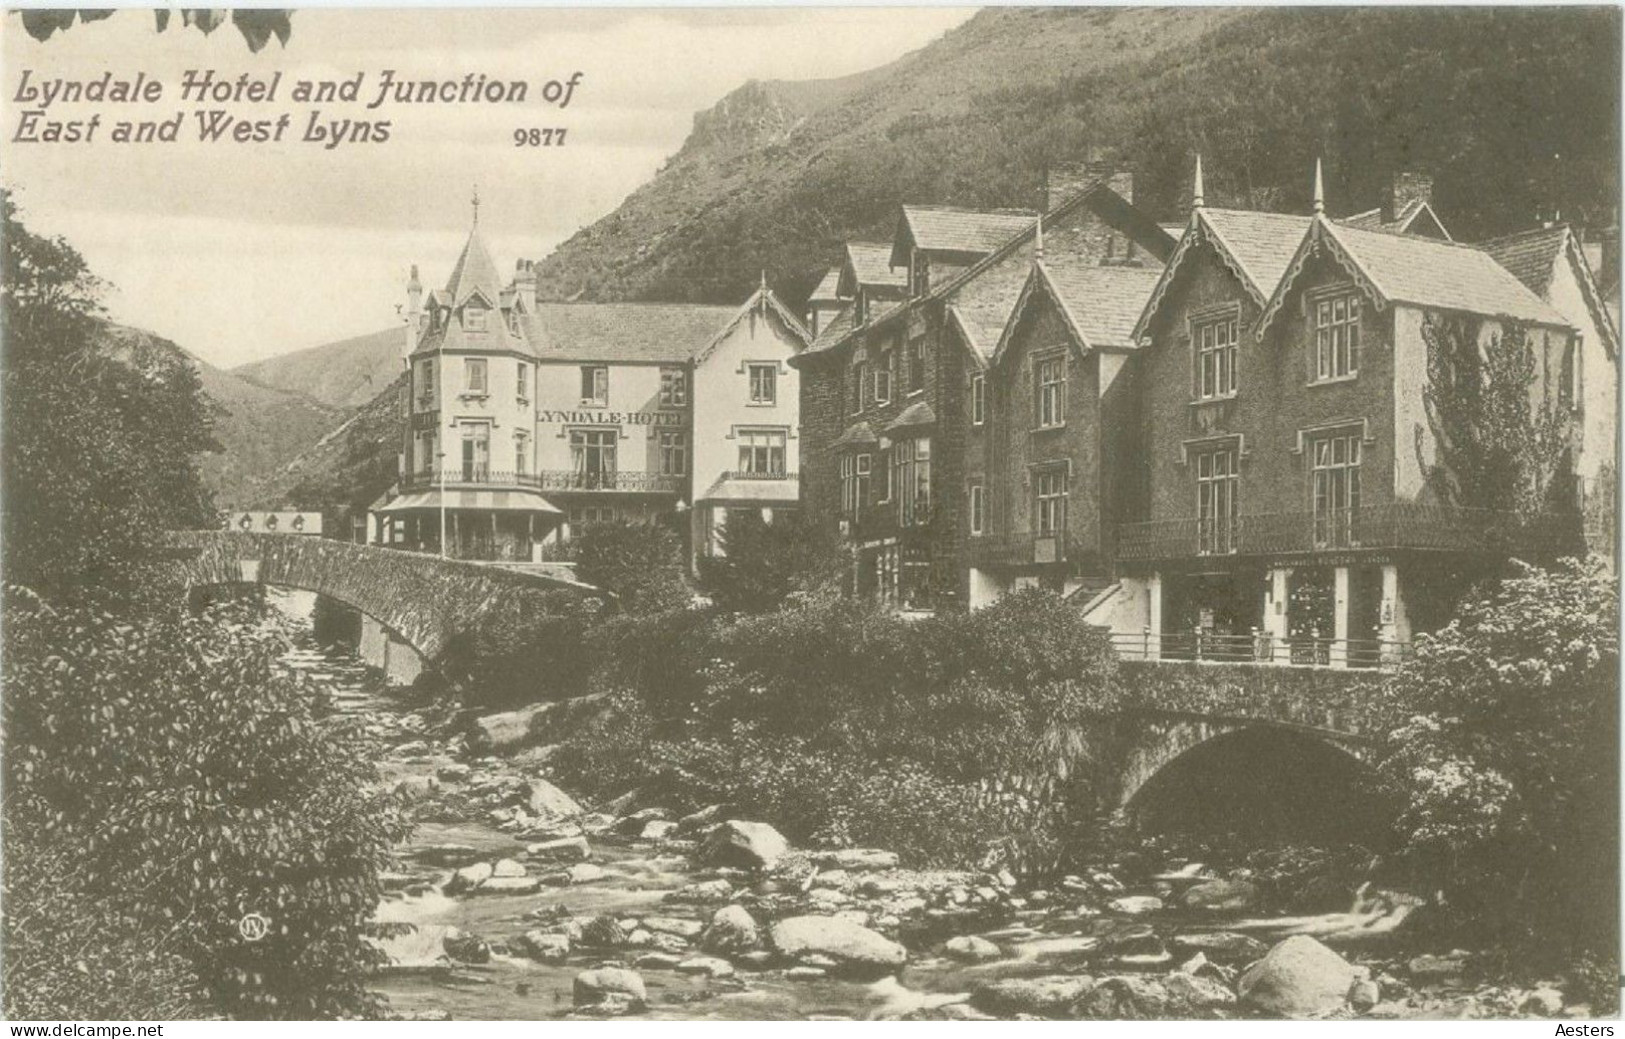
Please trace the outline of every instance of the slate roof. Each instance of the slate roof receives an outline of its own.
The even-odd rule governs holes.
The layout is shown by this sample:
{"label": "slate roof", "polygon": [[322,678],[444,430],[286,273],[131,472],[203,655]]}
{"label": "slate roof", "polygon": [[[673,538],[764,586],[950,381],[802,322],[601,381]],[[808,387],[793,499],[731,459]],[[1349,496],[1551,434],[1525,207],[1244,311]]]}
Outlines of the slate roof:
{"label": "slate roof", "polygon": [[[902,207],[901,223],[914,245],[924,250],[982,253],[991,253],[1011,238],[1035,224],[1038,213],[1028,210],[975,210],[950,207],[906,205]],[[907,264],[907,256],[897,256],[904,237],[898,235],[891,255],[891,263],[901,266]]]}
{"label": "slate roof", "polygon": [[1268,298],[1285,272],[1311,224],[1312,217],[1288,214],[1204,208],[1200,212],[1201,220],[1214,234],[1261,298]]}
{"label": "slate roof", "polygon": [[1382,208],[1378,208],[1341,218],[1336,221],[1342,225],[1364,230],[1375,230],[1398,234],[1411,233],[1413,223],[1425,213],[1443,234],[1445,240],[1451,240],[1451,236],[1426,199],[1414,198],[1391,220],[1385,221]]}
{"label": "slate roof", "polygon": [[1491,316],[1499,316],[1559,327],[1569,327],[1568,319],[1536,295],[1484,250],[1431,239],[1339,226],[1328,221],[1320,224],[1325,233],[1341,244],[1383,297],[1388,300]]}
{"label": "slate roof", "polygon": [[836,313],[828,321],[820,330],[806,353],[815,353],[828,350],[841,341],[855,326],[855,316],[856,308],[854,303],[848,302]]}
{"label": "slate roof", "polygon": [[838,288],[841,272],[839,266],[830,269],[808,298],[808,303],[821,302],[833,302],[839,300]]}
{"label": "slate roof", "polygon": [[1134,326],[1162,273],[1157,269],[1054,263],[1045,261],[1041,268],[1077,329],[1089,345],[1095,348],[1135,349]]}
{"label": "slate roof", "polygon": [[907,269],[893,270],[891,266],[892,247],[889,243],[851,242],[846,245],[847,262],[859,286],[884,286],[906,288],[908,277]]}
{"label": "slate roof", "polygon": [[1031,268],[1029,264],[1009,263],[984,269],[974,280],[968,281],[953,295],[950,310],[959,319],[961,329],[975,351],[985,362],[992,358],[1008,320],[1019,299]]}
{"label": "slate roof", "polygon": [[1479,243],[1476,247],[1487,253],[1535,294],[1544,298],[1549,288],[1558,258],[1562,255],[1569,231],[1565,224],[1548,228],[1536,228]]}
{"label": "slate roof", "polygon": [[831,448],[838,448],[878,443],[878,438],[868,421],[860,420],[851,425],[831,444]]}
{"label": "slate roof", "polygon": [[712,483],[707,490],[696,498],[696,502],[722,502],[784,504],[793,504],[799,500],[799,481],[794,478],[781,479],[737,478],[722,476]]}
{"label": "slate roof", "polygon": [[536,355],[544,360],[570,360],[614,362],[688,362],[711,342],[717,333],[738,311],[736,307],[683,304],[636,303],[572,303],[538,302],[535,313],[521,318],[521,326]]}
{"label": "slate roof", "polygon": [[922,400],[910,405],[891,422],[884,427],[884,432],[889,434],[903,430],[935,425],[936,417],[929,404]]}
{"label": "slate roof", "polygon": [[471,232],[447,282],[446,291],[450,298],[452,306],[461,306],[477,290],[493,308],[500,303],[503,290],[503,280],[476,226]]}

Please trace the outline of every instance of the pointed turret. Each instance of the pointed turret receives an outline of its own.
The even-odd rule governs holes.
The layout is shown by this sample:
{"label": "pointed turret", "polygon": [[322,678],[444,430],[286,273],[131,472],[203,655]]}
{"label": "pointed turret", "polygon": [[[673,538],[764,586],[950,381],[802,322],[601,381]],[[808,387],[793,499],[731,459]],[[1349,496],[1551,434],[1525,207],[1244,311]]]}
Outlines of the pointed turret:
{"label": "pointed turret", "polygon": [[446,290],[453,308],[461,307],[477,290],[491,308],[497,306],[501,298],[502,280],[480,233],[476,221],[447,283]]}
{"label": "pointed turret", "polygon": [[1323,214],[1325,209],[1323,180],[1321,160],[1318,156],[1315,163],[1312,207],[1314,214]]}

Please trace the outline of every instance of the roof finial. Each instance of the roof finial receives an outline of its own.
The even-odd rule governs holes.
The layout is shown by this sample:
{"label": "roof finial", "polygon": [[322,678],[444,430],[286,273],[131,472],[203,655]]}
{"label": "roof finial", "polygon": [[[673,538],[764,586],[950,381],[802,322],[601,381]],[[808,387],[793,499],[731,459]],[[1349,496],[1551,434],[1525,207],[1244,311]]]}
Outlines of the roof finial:
{"label": "roof finial", "polygon": [[477,182],[473,189],[472,199],[473,219],[473,224],[477,227],[479,216],[479,208],[481,203],[478,191]]}
{"label": "roof finial", "polygon": [[765,293],[768,289],[768,285],[765,272],[765,268],[762,268],[760,275],[760,289]]}
{"label": "roof finial", "polygon": [[1034,257],[1035,263],[1043,261],[1044,255],[1043,226],[1043,216],[1041,212],[1037,217],[1035,244],[1035,253]]}
{"label": "roof finial", "polygon": [[1192,209],[1198,209],[1205,206],[1202,164],[1200,153],[1197,153],[1195,161],[1192,194]]}
{"label": "roof finial", "polygon": [[1315,165],[1313,191],[1313,200],[1312,205],[1314,214],[1324,214],[1325,206],[1321,158],[1317,157]]}

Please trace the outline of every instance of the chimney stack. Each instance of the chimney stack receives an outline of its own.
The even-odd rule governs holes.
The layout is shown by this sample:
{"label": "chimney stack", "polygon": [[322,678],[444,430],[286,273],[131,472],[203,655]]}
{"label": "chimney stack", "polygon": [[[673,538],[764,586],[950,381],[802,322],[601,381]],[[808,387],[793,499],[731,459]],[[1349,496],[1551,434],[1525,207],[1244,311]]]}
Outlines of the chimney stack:
{"label": "chimney stack", "polygon": [[537,302],[537,278],[533,262],[521,259],[517,263],[514,285],[518,297],[523,302],[526,313],[534,313]]}
{"label": "chimney stack", "polygon": [[1394,175],[1384,201],[1383,212],[1384,223],[1396,221],[1415,201],[1432,205],[1433,175],[1413,170],[1401,170]]}

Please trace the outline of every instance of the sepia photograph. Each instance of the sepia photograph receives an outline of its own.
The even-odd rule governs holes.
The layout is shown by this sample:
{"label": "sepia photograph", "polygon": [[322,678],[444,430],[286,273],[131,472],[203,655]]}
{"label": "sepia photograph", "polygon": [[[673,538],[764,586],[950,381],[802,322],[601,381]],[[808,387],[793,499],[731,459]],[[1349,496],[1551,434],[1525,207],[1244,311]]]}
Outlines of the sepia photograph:
{"label": "sepia photograph", "polygon": [[683,1022],[1526,1022],[1543,1035],[1611,1036],[1621,999],[1619,586],[1621,6],[796,6],[743,2],[727,7],[6,8],[0,53],[0,1017],[57,1028],[11,1034],[152,1037],[193,1023],[610,1021],[659,1035]]}

